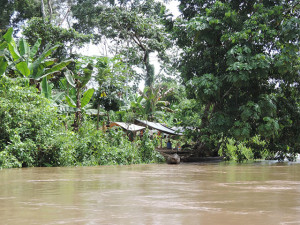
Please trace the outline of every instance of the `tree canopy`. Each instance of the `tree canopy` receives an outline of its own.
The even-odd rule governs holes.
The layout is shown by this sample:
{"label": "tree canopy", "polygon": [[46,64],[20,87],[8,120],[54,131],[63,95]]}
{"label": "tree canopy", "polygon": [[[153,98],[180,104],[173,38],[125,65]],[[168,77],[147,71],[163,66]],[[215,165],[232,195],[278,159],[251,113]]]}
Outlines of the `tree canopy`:
{"label": "tree canopy", "polygon": [[156,52],[162,58],[164,59],[165,51],[170,44],[167,33],[162,23],[166,15],[166,7],[161,3],[153,0],[139,1],[101,1],[89,0],[87,1],[77,1],[77,4],[72,7],[73,16],[79,21],[74,24],[74,28],[85,33],[94,33],[95,41],[99,41],[104,37],[116,43],[118,47],[115,53],[127,55],[126,56],[125,60],[132,64],[140,66],[146,71],[145,76],[145,82],[147,86],[151,86],[154,82],[154,68],[149,61],[149,53]]}
{"label": "tree canopy", "polygon": [[[147,131],[143,138],[137,137],[137,145],[132,145],[126,136],[115,130],[105,131],[110,121],[131,122],[136,118],[159,122],[185,130],[185,135],[175,140],[186,142],[187,150],[198,156],[215,156],[220,155],[239,161],[250,159],[273,157],[293,159],[300,150],[300,110],[299,5],[297,1],[285,0],[235,0],[179,0],[180,15],[175,19],[166,2],[155,0],[16,0],[4,1],[0,12],[0,93],[2,97],[0,107],[0,165],[7,167],[44,165],[96,165],[106,163],[132,163],[157,161],[161,158],[153,152],[160,134],[153,134],[150,141]],[[92,48],[104,48],[103,55],[92,56]],[[154,57],[162,70],[158,73],[154,71]],[[144,90],[138,90],[140,81],[145,80]],[[81,46],[87,49],[89,55],[84,55]],[[24,109],[34,108],[24,116]],[[60,138],[61,133],[66,136],[66,140]]]}
{"label": "tree canopy", "polygon": [[202,106],[195,112],[200,114],[199,128],[200,132],[196,134],[199,138],[199,146],[204,148],[208,136],[216,135],[220,138],[232,137],[238,140],[245,140],[257,135],[268,142],[269,148],[275,151],[299,151],[300,138],[299,133],[299,46],[299,6],[293,1],[180,1],[180,7],[183,17],[175,22],[173,34],[182,50],[181,58],[178,66],[190,97],[195,99]]}

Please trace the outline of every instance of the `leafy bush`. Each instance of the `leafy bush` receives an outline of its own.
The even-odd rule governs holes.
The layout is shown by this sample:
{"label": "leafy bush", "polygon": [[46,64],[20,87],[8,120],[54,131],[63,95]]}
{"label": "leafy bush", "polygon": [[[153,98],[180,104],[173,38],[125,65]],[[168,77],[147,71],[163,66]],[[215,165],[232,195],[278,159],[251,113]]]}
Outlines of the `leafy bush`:
{"label": "leafy bush", "polygon": [[150,140],[147,131],[142,140],[135,142],[130,142],[124,132],[119,129],[111,129],[106,132],[96,129],[95,124],[90,118],[84,117],[82,125],[77,133],[66,129],[64,125],[65,120],[72,120],[72,117],[65,117],[64,121],[60,121],[59,116],[49,100],[38,94],[37,89],[29,86],[28,82],[23,79],[12,80],[3,76],[0,80],[0,167],[6,168],[19,167],[42,166],[70,166],[81,165],[85,166],[100,165],[149,163],[162,161],[162,157],[158,153],[154,151],[155,145],[155,141]]}
{"label": "leafy bush", "polygon": [[254,155],[251,149],[251,148],[246,147],[245,143],[240,143],[236,141],[233,139],[228,139],[226,144],[222,146],[221,147],[219,151],[220,156],[224,156],[225,160],[233,160],[238,162],[242,162],[242,161],[254,159]]}
{"label": "leafy bush", "polygon": [[149,163],[154,162],[163,162],[164,160],[164,158],[156,151],[155,150],[155,146],[158,144],[156,139],[152,140],[150,139],[149,132],[147,129],[144,133],[142,138],[140,142],[140,157],[142,158],[143,162]]}
{"label": "leafy bush", "polygon": [[16,157],[10,154],[6,151],[1,151],[0,154],[0,168],[17,168],[22,167],[22,164],[18,161]]}
{"label": "leafy bush", "polygon": [[52,107],[49,101],[37,93],[37,89],[33,87],[28,86],[28,81],[20,78],[13,80],[3,76],[0,80],[0,151],[5,150],[9,155],[13,155],[23,166],[38,166],[43,165],[43,154],[47,153],[51,148],[49,139],[54,138],[60,127],[55,108]]}

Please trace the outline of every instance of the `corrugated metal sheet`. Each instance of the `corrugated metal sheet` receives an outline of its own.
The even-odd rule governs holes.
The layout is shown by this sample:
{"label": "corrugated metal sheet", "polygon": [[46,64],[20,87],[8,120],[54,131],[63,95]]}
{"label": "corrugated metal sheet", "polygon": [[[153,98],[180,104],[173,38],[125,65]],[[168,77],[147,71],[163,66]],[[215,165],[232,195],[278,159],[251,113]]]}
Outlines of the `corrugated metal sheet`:
{"label": "corrugated metal sheet", "polygon": [[137,123],[147,127],[149,127],[153,129],[155,129],[167,134],[174,135],[183,135],[183,134],[165,126],[159,123],[151,122],[143,120],[140,120],[136,119]]}
{"label": "corrugated metal sheet", "polygon": [[111,128],[113,126],[119,126],[126,130],[135,132],[138,131],[145,129],[145,127],[133,124],[126,123],[122,122],[114,122],[110,124]]}

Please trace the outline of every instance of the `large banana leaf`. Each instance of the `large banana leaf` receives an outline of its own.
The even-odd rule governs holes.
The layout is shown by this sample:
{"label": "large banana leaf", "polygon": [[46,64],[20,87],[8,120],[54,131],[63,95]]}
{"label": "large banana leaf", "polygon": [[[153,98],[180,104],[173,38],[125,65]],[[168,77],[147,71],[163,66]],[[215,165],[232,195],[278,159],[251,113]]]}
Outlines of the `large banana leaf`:
{"label": "large banana leaf", "polygon": [[51,88],[47,81],[47,77],[44,77],[42,80],[42,89],[41,91],[43,95],[44,93],[44,96],[48,99],[52,98],[51,97]]}
{"label": "large banana leaf", "polygon": [[66,96],[66,100],[69,106],[73,108],[76,108],[76,105],[74,101],[67,95]]}
{"label": "large banana leaf", "polygon": [[20,55],[18,51],[16,46],[10,43],[8,43],[8,48],[11,54],[11,57],[12,55],[14,61],[18,60],[20,57]]}
{"label": "large banana leaf", "polygon": [[66,66],[72,62],[74,61],[72,60],[68,60],[61,62],[52,67],[52,68],[45,70],[45,75],[42,76],[47,76],[54,73],[55,72],[59,71],[66,67]]}
{"label": "large banana leaf", "polygon": [[82,108],[86,106],[89,102],[93,95],[94,91],[94,89],[92,88],[90,89],[89,89],[84,93],[82,98],[81,99],[81,106]]}
{"label": "large banana leaf", "polygon": [[7,46],[7,42],[5,41],[1,43],[0,46],[0,51],[3,51]]}
{"label": "large banana leaf", "polygon": [[75,74],[74,75],[75,78],[79,80],[80,80],[80,87],[84,87],[89,81],[91,79],[92,71],[92,66],[89,64],[84,70],[83,76],[79,76]]}
{"label": "large banana leaf", "polygon": [[32,73],[36,73],[36,71],[45,58],[49,56],[52,52],[58,48],[59,46],[57,45],[53,47],[49,47],[49,45],[47,45],[47,46],[43,52],[29,67],[30,71],[32,71]]}
{"label": "large banana leaf", "polygon": [[46,76],[42,76],[45,74],[45,68],[41,63],[39,66],[35,71],[35,72],[32,73],[30,77],[36,80],[38,80]]}
{"label": "large banana leaf", "polygon": [[34,46],[30,49],[30,58],[33,58],[37,52],[41,44],[41,39],[40,38],[35,42]]}
{"label": "large banana leaf", "polygon": [[72,88],[70,89],[68,95],[69,93],[69,97],[71,97],[75,103],[76,99],[77,93],[77,90],[74,88]]}
{"label": "large banana leaf", "polygon": [[4,62],[4,57],[0,57],[0,76],[4,74],[6,70],[8,64],[5,60]]}
{"label": "large banana leaf", "polygon": [[49,59],[45,59],[42,63],[43,66],[46,67],[50,66],[57,62],[57,59],[55,58],[51,58]]}
{"label": "large banana leaf", "polygon": [[28,77],[30,75],[30,71],[28,67],[26,62],[23,61],[23,62],[18,63],[16,66],[16,67],[23,76]]}
{"label": "large banana leaf", "polygon": [[59,88],[62,90],[66,91],[67,89],[67,87],[68,83],[66,79],[60,79],[59,82]]}
{"label": "large banana leaf", "polygon": [[61,103],[63,99],[64,95],[65,97],[65,92],[57,92],[57,93],[52,95],[53,101],[56,102],[60,102]]}
{"label": "large banana leaf", "polygon": [[4,40],[5,39],[7,43],[11,43],[14,42],[12,34],[13,34],[13,28],[12,27],[7,30],[6,34],[3,35]]}
{"label": "large banana leaf", "polygon": [[23,56],[27,55],[27,60],[29,55],[30,50],[29,46],[25,39],[21,38],[19,42],[19,45],[20,55]]}
{"label": "large banana leaf", "polygon": [[[96,109],[86,109],[85,112],[87,115],[97,115],[98,114],[98,110]],[[101,112],[100,111],[99,115],[103,116],[107,114],[103,112]]]}
{"label": "large banana leaf", "polygon": [[65,76],[68,82],[72,87],[76,87],[74,77],[73,79],[72,72],[68,70],[65,72]]}

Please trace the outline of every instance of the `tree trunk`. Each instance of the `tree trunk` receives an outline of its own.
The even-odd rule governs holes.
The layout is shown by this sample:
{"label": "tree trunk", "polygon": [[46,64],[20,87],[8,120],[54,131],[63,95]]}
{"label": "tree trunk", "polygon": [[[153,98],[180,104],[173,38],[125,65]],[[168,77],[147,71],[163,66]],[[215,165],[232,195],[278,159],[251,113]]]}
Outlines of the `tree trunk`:
{"label": "tree trunk", "polygon": [[75,118],[73,126],[75,132],[79,132],[78,131],[81,121],[81,92],[80,84],[79,84],[78,80],[75,79],[76,87],[77,91],[76,98],[76,107]]}
{"label": "tree trunk", "polygon": [[46,17],[45,10],[44,1],[42,0],[41,1],[41,9],[42,17],[45,24],[45,22]]}
{"label": "tree trunk", "polygon": [[150,52],[146,51],[144,59],[144,62],[146,67],[146,71],[145,86],[150,87],[153,85],[154,79],[154,66],[150,64],[149,59],[149,53]]}
{"label": "tree trunk", "polygon": [[52,9],[52,5],[51,0],[48,0],[49,15],[49,22],[51,25],[53,10]]}
{"label": "tree trunk", "polygon": [[[209,113],[211,105],[211,102],[210,102],[206,104],[201,120],[200,133],[200,137],[203,135],[207,135],[207,133],[205,133],[204,134],[203,129],[208,126],[209,121],[208,116],[209,118]],[[210,152],[205,142],[201,141],[202,140],[197,140],[196,147],[195,145],[196,156],[199,157],[205,157],[210,155],[208,155]]]}
{"label": "tree trunk", "polygon": [[205,127],[207,127],[209,120],[208,121],[209,111],[211,106],[211,102],[210,102],[206,104],[205,109],[203,113],[203,115],[201,119],[202,120],[200,128],[200,133],[202,128],[203,129]]}

